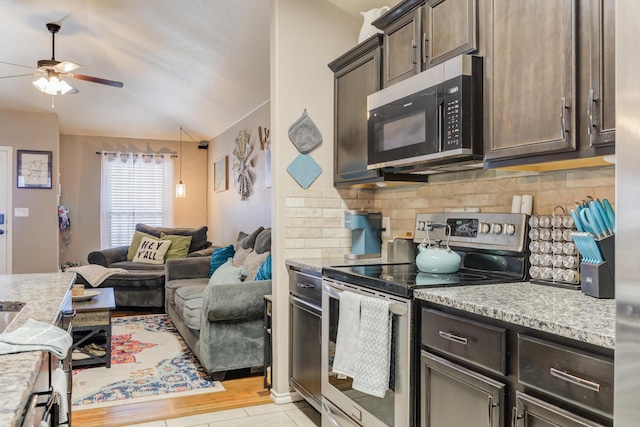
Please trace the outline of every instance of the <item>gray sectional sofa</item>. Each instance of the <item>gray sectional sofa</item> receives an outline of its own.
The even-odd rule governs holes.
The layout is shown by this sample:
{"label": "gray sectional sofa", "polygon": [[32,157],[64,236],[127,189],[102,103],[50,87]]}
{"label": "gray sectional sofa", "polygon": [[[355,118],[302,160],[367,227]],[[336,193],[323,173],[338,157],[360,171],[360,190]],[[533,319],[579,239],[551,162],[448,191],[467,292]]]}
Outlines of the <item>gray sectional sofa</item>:
{"label": "gray sectional sofa", "polygon": [[[130,307],[144,308],[156,312],[162,312],[164,307],[165,275],[164,264],[157,265],[128,261],[127,256],[129,249],[128,245],[91,252],[88,256],[88,264],[96,264],[111,268],[123,268],[130,274],[114,274],[98,286],[113,288],[117,308]],[[203,260],[208,260],[213,250],[207,239],[207,233],[208,227],[190,228],[177,228],[153,227],[143,224],[137,224],[135,230],[159,238],[163,232],[166,235],[191,236],[191,241],[188,251],[187,258],[202,257]],[[76,282],[86,284],[85,280],[79,275]]]}
{"label": "gray sectional sofa", "polygon": [[[262,367],[264,363],[263,296],[271,294],[271,280],[248,280],[238,283],[209,283],[210,256],[199,258],[190,258],[167,260],[165,267],[166,278],[165,289],[165,310],[188,345],[196,355],[205,369],[216,379],[220,380],[224,379],[226,372],[240,369]],[[252,248],[255,253],[265,257],[271,249],[271,230],[260,227],[251,234],[240,233],[235,245],[236,255],[241,250]]]}

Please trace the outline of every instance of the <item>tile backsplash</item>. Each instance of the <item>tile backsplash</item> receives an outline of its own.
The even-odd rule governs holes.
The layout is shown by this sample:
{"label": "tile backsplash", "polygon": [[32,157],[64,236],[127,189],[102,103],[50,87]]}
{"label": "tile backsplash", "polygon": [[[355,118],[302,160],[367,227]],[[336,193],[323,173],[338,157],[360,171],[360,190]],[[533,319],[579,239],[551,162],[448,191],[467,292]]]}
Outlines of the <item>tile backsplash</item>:
{"label": "tile backsplash", "polygon": [[[493,170],[478,170],[432,175],[426,184],[374,189],[314,189],[288,188],[286,194],[286,208],[287,226],[285,236],[286,258],[319,258],[342,257],[351,250],[351,230],[344,229],[344,211],[348,209],[362,209],[379,211],[391,220],[391,237],[413,230],[415,214],[425,212],[441,212],[463,207],[478,207],[483,212],[510,212],[513,195],[533,194],[533,214],[551,214],[558,205],[568,211],[574,204],[589,195],[595,198],[606,198],[615,206],[615,165],[573,170],[546,172],[520,172]],[[386,242],[391,238],[384,238],[383,255],[386,251]]]}

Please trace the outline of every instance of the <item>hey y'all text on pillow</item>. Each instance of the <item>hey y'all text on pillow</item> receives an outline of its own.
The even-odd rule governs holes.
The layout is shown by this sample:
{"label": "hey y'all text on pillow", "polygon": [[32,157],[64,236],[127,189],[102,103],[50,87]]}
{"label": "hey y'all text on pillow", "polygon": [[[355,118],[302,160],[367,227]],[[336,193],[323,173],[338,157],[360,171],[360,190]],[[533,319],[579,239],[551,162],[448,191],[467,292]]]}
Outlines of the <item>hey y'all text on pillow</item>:
{"label": "hey y'all text on pillow", "polygon": [[164,264],[164,257],[171,244],[171,240],[157,240],[145,237],[141,239],[140,245],[133,260],[135,262],[139,262],[157,264]]}

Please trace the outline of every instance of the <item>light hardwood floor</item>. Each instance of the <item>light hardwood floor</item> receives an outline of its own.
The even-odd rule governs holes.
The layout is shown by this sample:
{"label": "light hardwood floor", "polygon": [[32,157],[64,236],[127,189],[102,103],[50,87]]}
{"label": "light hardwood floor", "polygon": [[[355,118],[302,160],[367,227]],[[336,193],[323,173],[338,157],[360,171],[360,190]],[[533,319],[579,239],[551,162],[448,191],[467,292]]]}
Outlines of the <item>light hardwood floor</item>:
{"label": "light hardwood floor", "polygon": [[268,390],[263,388],[263,378],[258,376],[223,381],[223,385],[226,391],[166,399],[154,400],[145,402],[77,411],[72,411],[73,427],[115,427],[185,416],[271,403]]}

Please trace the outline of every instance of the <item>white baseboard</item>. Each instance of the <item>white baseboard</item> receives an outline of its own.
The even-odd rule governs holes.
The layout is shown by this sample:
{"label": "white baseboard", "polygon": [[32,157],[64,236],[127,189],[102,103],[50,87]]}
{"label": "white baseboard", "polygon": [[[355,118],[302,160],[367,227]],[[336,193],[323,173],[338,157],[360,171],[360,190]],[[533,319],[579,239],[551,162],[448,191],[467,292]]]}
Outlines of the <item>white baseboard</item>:
{"label": "white baseboard", "polygon": [[303,400],[302,396],[296,391],[291,391],[287,393],[277,393],[275,390],[271,389],[270,399],[276,404],[283,404],[290,403],[298,401]]}

